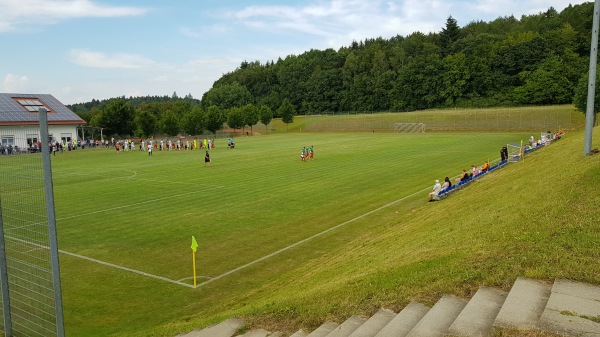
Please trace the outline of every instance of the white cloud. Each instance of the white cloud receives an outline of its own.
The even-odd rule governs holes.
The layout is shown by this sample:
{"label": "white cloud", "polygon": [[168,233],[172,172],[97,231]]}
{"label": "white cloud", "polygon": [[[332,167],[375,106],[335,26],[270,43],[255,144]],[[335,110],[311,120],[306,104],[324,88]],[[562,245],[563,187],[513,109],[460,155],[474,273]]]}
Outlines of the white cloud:
{"label": "white cloud", "polygon": [[150,10],[138,7],[114,6],[99,5],[90,0],[0,0],[0,32],[13,30],[25,22],[29,26],[36,23],[51,24],[74,18],[99,17],[115,17],[138,16],[143,15]]}
{"label": "white cloud", "polygon": [[459,21],[459,25],[464,26],[474,18],[491,21],[501,16],[514,15],[518,18],[523,14],[535,14],[553,6],[559,11],[570,4],[584,3],[587,0],[461,0],[454,1],[434,0],[317,0],[309,3],[285,6],[248,6],[234,12],[229,12],[224,15],[226,20],[233,20],[249,28],[273,34],[286,34],[301,33],[324,39],[326,46],[335,48],[341,45],[347,45],[353,40],[378,37],[390,37],[398,34],[406,36],[417,31],[425,33],[438,32],[444,27],[448,17],[452,16]]}
{"label": "white cloud", "polygon": [[183,35],[187,37],[198,39],[199,38],[213,38],[217,35],[227,34],[232,32],[232,28],[225,24],[215,24],[215,25],[203,27],[198,29],[196,29],[189,27],[180,27],[179,32]]}
{"label": "white cloud", "polygon": [[152,79],[155,82],[168,82],[170,78],[166,75],[161,75],[163,76],[158,76]]}
{"label": "white cloud", "polygon": [[122,53],[112,54],[113,55],[92,51],[75,49],[70,52],[71,61],[76,64],[84,67],[101,68],[126,69],[154,69],[160,67],[166,67],[165,65],[161,65],[154,61],[138,55]]}
{"label": "white cloud", "polygon": [[26,76],[20,76],[8,74],[4,77],[3,86],[3,91],[8,92],[26,92],[29,86],[29,78]]}
{"label": "white cloud", "polygon": [[353,40],[360,40],[379,36],[390,37],[398,34],[407,35],[416,31],[422,31],[427,32],[440,30],[448,15],[449,6],[446,1],[436,0],[406,0],[402,1],[366,0],[337,0],[327,1],[323,0],[306,5],[290,6],[250,6],[235,12],[228,12],[226,17],[237,21],[250,28],[280,34],[300,33],[311,35],[325,39],[327,47],[337,47],[347,45]]}

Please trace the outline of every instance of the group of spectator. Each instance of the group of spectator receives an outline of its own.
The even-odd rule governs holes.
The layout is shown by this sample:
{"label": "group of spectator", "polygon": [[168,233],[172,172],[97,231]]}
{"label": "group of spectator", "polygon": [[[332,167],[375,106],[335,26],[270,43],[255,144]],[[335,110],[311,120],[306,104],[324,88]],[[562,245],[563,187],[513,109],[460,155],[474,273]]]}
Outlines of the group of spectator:
{"label": "group of spectator", "polygon": [[[463,168],[461,175],[455,179],[455,183],[457,184],[461,182],[464,182],[483,173],[488,172],[490,166],[488,161],[485,161],[481,167],[474,165],[472,165],[469,171]],[[435,183],[432,190],[429,194],[429,202],[434,201],[437,196],[442,192],[452,187],[452,182],[449,177],[445,177],[444,181],[441,185],[439,180],[435,180]]]}
{"label": "group of spectator", "polygon": [[[549,131],[542,133],[541,138],[536,141],[533,135],[530,138],[528,143],[523,147],[523,152],[518,154],[520,160],[520,156],[528,153],[542,146],[550,144],[550,142],[561,139],[564,134],[564,130],[559,130],[557,133],[553,134]],[[455,179],[455,184],[459,185],[467,182],[471,179],[489,171],[490,171],[490,163],[486,160],[481,167],[474,165],[472,165],[470,170],[463,169],[461,175]],[[447,176],[441,185],[439,180],[436,180],[432,190],[429,194],[429,202],[436,200],[440,194],[452,190],[452,182]],[[500,152],[501,162],[495,165],[491,169],[492,170],[505,164],[508,163],[509,155],[507,146],[503,146]]]}
{"label": "group of spectator", "polygon": [[10,155],[20,153],[21,149],[18,146],[14,145],[0,145],[0,155]]}

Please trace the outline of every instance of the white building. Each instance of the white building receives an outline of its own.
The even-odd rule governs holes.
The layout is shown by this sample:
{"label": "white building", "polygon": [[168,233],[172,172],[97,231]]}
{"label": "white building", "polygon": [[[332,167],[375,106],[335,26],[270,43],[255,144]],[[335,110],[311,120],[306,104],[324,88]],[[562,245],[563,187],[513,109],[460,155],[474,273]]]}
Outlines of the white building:
{"label": "white building", "polygon": [[49,134],[50,140],[57,140],[65,142],[77,139],[77,128],[87,123],[50,94],[30,94],[0,93],[0,145],[4,147],[9,146],[15,146],[22,149],[28,148],[32,145],[40,141],[39,122],[39,108],[46,108],[47,112]]}

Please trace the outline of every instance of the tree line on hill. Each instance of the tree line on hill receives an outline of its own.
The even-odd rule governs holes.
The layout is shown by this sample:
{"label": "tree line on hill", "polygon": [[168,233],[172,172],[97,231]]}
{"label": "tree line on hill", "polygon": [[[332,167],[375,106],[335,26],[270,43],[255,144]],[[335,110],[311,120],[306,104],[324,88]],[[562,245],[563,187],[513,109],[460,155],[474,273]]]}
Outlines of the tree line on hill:
{"label": "tree line on hill", "polygon": [[239,67],[219,78],[199,101],[190,95],[180,98],[176,95],[159,97],[121,98],[69,106],[92,126],[100,126],[115,134],[149,136],[159,133],[174,135],[180,132],[196,135],[204,130],[215,132],[225,124],[234,129],[255,125],[260,121],[266,125],[275,117],[291,124],[295,114],[316,114],[349,111],[409,111],[433,108],[462,107],[483,107],[574,103],[578,109],[585,112],[593,7],[592,2],[568,7],[559,13],[553,7],[539,14],[522,16],[520,20],[512,16],[499,18],[490,22],[474,21],[461,28],[453,17],[449,17],[439,34],[415,32],[405,37],[400,35],[387,39],[380,37],[352,43],[339,49],[313,50],[264,63],[243,61]]}

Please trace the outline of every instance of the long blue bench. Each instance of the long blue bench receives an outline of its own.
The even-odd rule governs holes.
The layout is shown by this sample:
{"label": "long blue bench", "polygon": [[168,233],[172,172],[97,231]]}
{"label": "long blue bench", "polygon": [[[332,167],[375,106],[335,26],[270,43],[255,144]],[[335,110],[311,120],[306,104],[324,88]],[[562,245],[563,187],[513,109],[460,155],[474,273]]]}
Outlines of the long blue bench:
{"label": "long blue bench", "polygon": [[475,175],[456,183],[450,187],[440,191],[434,199],[436,200],[440,200],[446,197],[454,191],[463,187],[468,184],[474,180],[479,178],[483,176],[492,171],[496,170],[505,166],[509,163],[506,159],[490,167],[487,171],[483,171]]}

